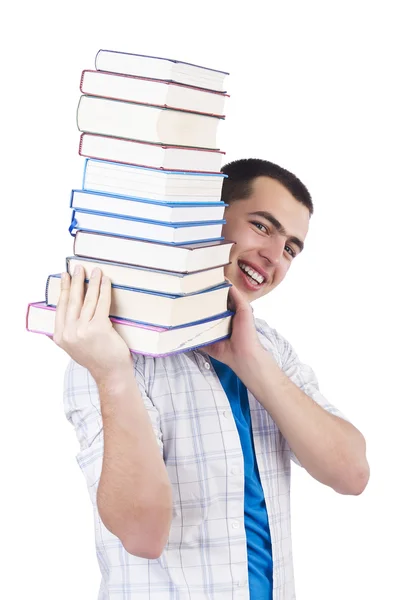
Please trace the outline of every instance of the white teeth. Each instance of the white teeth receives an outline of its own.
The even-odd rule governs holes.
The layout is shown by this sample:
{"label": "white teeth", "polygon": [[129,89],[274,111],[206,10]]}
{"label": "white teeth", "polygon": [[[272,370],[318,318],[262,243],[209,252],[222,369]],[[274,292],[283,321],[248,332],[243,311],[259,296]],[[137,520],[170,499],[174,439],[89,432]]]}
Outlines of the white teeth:
{"label": "white teeth", "polygon": [[243,263],[239,263],[240,268],[244,271],[253,279],[257,282],[257,283],[262,284],[264,280],[264,277],[247,265]]}

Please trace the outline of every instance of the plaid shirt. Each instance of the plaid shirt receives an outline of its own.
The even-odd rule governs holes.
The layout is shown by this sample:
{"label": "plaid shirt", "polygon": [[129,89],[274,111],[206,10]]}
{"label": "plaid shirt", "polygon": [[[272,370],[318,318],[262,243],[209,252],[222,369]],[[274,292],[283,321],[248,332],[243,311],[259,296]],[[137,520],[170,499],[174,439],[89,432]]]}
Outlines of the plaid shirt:
{"label": "plaid shirt", "polygon": [[[163,358],[134,355],[135,375],[167,468],[173,491],[173,517],[168,541],[161,556],[152,561],[127,554],[118,538],[107,530],[100,519],[96,502],[96,494],[101,472],[103,453],[103,428],[98,391],[94,381],[86,369],[72,361],[66,371],[64,401],[67,419],[73,424],[80,444],[77,461],[85,476],[94,510],[97,557],[102,575],[99,600],[237,600],[249,600],[246,536],[244,526],[244,465],[239,436],[227,397],[206,354],[198,350]],[[273,600],[295,600],[290,519],[290,460],[299,463],[267,411],[248,393],[257,461],[267,507],[272,542],[273,564]],[[344,418],[320,393],[315,375],[311,368],[301,363],[289,343],[263,321],[256,320],[256,326],[262,344],[273,356],[279,366],[294,383],[328,412]]]}

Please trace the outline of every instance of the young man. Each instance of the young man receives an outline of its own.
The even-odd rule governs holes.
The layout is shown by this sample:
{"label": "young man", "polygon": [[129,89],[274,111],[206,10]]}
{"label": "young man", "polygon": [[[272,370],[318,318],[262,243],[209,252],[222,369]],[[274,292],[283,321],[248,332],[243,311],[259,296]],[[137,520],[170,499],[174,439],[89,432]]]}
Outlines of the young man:
{"label": "young man", "polygon": [[76,429],[81,449],[77,458],[87,482],[94,509],[97,554],[103,578],[98,599],[177,600],[291,600],[295,599],[290,526],[290,459],[303,466],[314,478],[340,493],[358,495],[365,489],[369,475],[363,435],[321,396],[313,370],[301,363],[289,343],[263,321],[255,320],[249,303],[278,286],[304,245],[313,208],[309,192],[295,176],[278,166],[256,158],[232,162],[222,170],[228,175],[223,188],[223,200],[228,203],[223,237],[235,242],[225,274],[233,285],[230,292],[235,311],[231,338],[198,350],[162,359],[132,355],[109,321],[110,281],[99,273],[92,277],[84,300],[83,295],[84,272],[63,276],[62,291],[56,315],[55,342],[73,357],[65,378],[65,406],[67,417]]}

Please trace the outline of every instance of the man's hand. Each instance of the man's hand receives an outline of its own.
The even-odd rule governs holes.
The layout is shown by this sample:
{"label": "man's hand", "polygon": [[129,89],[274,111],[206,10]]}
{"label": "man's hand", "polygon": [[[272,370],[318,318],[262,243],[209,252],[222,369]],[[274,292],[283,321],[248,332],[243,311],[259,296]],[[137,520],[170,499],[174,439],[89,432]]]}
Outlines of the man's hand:
{"label": "man's hand", "polygon": [[203,350],[211,357],[227,365],[236,373],[237,373],[242,363],[257,355],[258,352],[263,352],[263,348],[260,342],[255,326],[252,309],[250,304],[234,285],[229,290],[229,303],[230,309],[236,311],[232,321],[232,333],[230,338],[204,347]]}
{"label": "man's hand", "polygon": [[112,379],[120,373],[125,372],[131,369],[132,359],[131,354],[125,342],[114,329],[109,317],[111,298],[111,283],[109,278],[102,276],[100,269],[96,269],[92,272],[86,293],[84,298],[85,282],[85,270],[81,267],[75,270],[72,278],[66,273],[62,273],[61,291],[56,311],[55,328],[53,339],[57,345],[63,349],[78,363],[88,369],[97,383]]}

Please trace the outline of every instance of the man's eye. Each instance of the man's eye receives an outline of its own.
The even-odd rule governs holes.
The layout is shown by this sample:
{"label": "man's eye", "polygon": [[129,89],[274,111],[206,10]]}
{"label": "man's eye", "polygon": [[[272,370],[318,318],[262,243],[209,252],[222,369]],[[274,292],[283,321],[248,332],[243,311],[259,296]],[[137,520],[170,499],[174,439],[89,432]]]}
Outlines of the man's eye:
{"label": "man's eye", "polygon": [[252,222],[251,222],[254,226],[262,232],[268,232],[268,227],[263,224],[259,222],[254,222],[256,221]]}
{"label": "man's eye", "polygon": [[286,245],[285,248],[293,258],[296,256],[296,253],[290,246]]}

